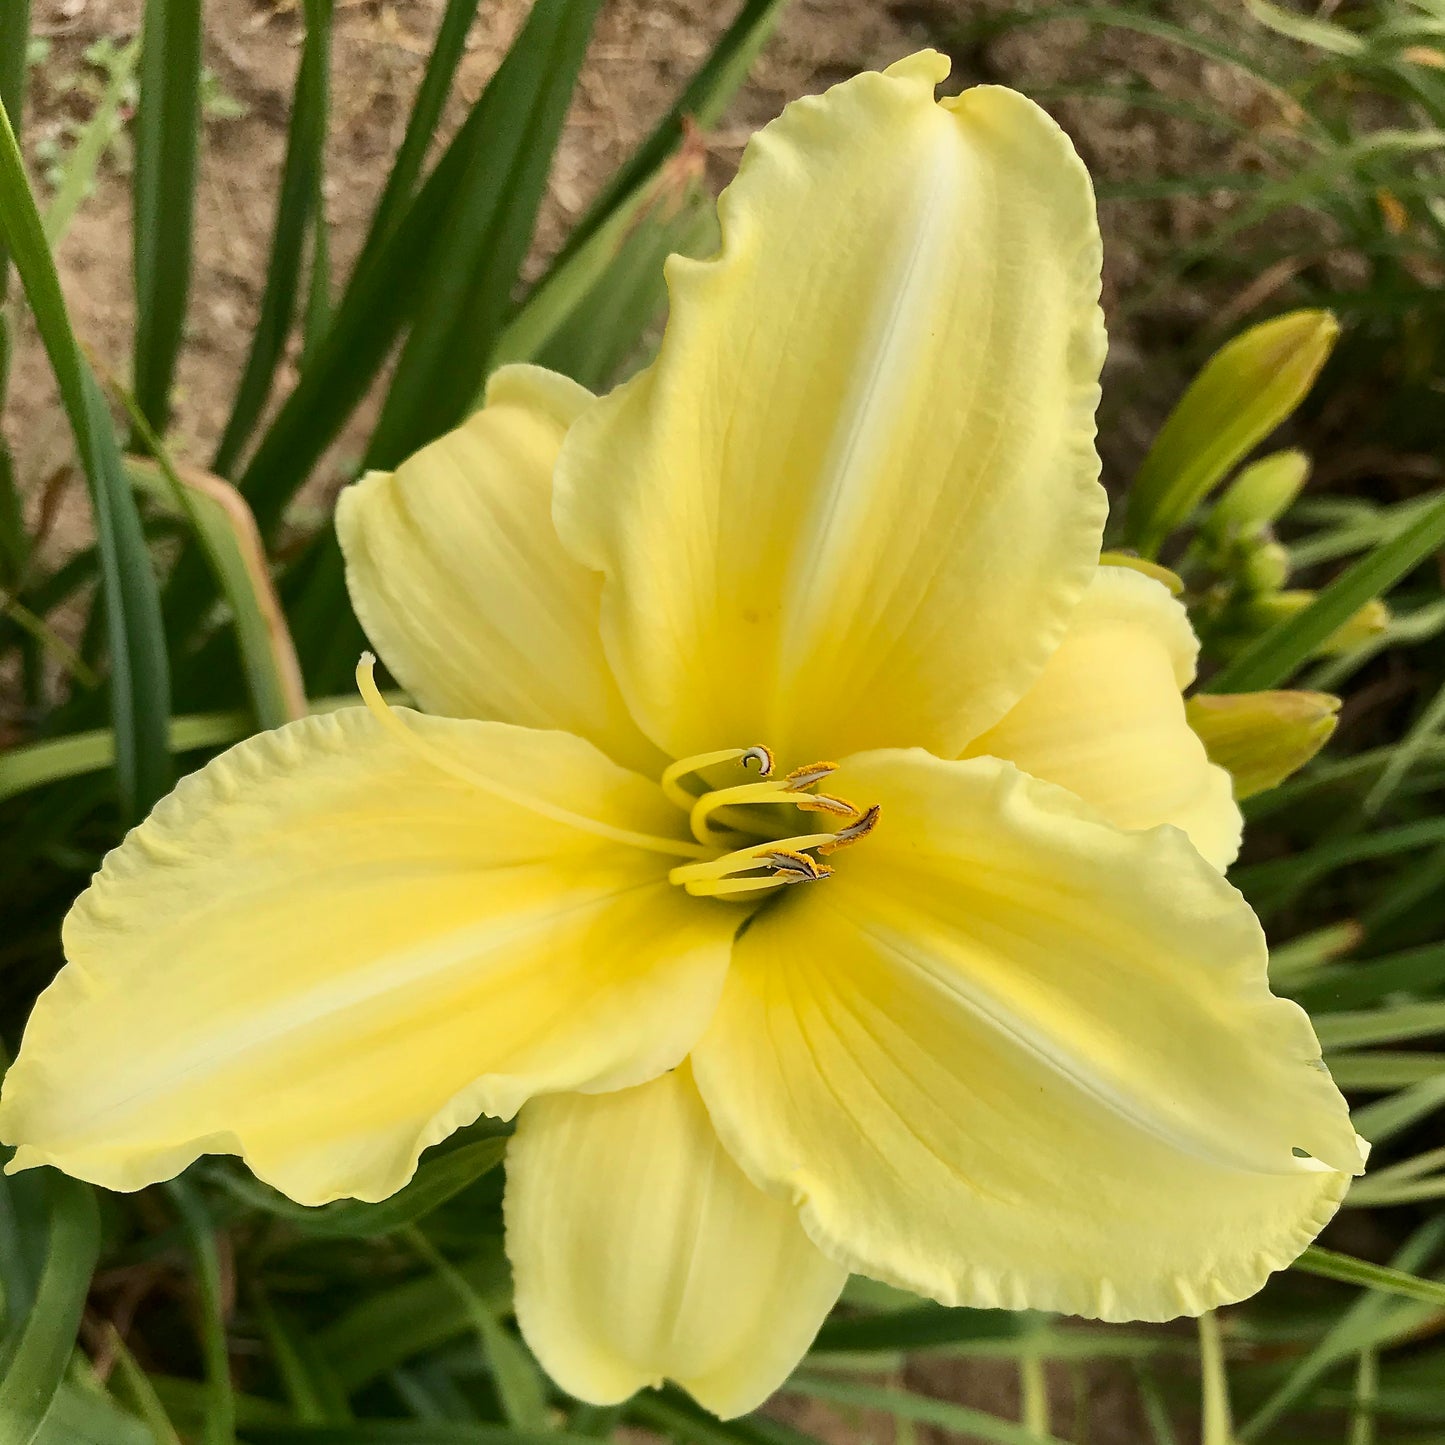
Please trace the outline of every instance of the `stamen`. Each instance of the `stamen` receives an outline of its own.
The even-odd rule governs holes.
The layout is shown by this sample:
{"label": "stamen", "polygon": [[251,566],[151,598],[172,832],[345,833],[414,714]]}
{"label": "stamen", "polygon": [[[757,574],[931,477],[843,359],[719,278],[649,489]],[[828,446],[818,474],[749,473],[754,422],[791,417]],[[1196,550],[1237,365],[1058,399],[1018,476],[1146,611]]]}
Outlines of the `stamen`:
{"label": "stamen", "polygon": [[[757,893],[829,877],[833,870],[810,856],[786,847],[762,845],[759,849],[741,851],[755,855],[743,860],[747,867],[768,866],[774,871],[766,877],[708,876],[699,872],[705,865],[683,865],[669,875],[673,882],[682,882],[689,895],[718,897]],[[788,842],[805,842],[803,838]]]}
{"label": "stamen", "polygon": [[684,811],[690,811],[697,797],[680,786],[680,780],[684,777],[710,767],[737,760],[745,768],[755,763],[760,777],[769,777],[773,771],[774,759],[772,752],[764,745],[756,745],[745,749],[725,749],[691,756],[674,762],[665,769],[660,781],[664,793],[673,804]]}
{"label": "stamen", "polygon": [[678,865],[669,872],[669,882],[680,885],[725,877],[769,865],[771,855],[791,854],[797,856],[805,849],[817,846],[834,838],[835,833],[821,833],[800,835],[777,841],[760,841],[703,862]]}
{"label": "stamen", "polygon": [[814,880],[828,876],[833,872],[831,868],[818,862],[808,854],[785,848],[775,848],[764,855],[764,861],[788,883]]}
{"label": "stamen", "polygon": [[827,855],[852,844],[867,836],[876,826],[881,814],[881,805],[873,804],[854,822],[831,835],[828,841],[819,845],[818,850],[821,854]]}
{"label": "stamen", "polygon": [[775,765],[775,759],[771,750],[764,745],[754,745],[744,751],[739,759],[742,766],[746,767],[751,763],[756,763],[758,772],[761,777],[767,777],[771,775]]}
{"label": "stamen", "polygon": [[820,793],[797,797],[794,803],[801,811],[827,813],[852,820],[860,818],[863,811],[846,799],[830,795]]}
{"label": "stamen", "polygon": [[[720,836],[708,826],[708,818],[721,808],[757,803],[791,803],[806,811],[826,812],[851,819],[858,817],[860,810],[843,800],[823,795],[798,796],[837,770],[838,764],[824,761],[796,768],[776,783],[747,784],[710,791],[697,798],[688,798],[690,826],[695,838],[702,844],[717,844]],[[769,773],[772,768],[772,753],[766,749],[758,748],[766,755]]]}
{"label": "stamen", "polygon": [[838,764],[831,762],[821,761],[792,770],[782,781],[782,785],[792,791],[800,791],[822,781],[838,770]]}
{"label": "stamen", "polygon": [[374,678],[375,657],[369,652],[363,652],[356,670],[356,683],[364,704],[389,733],[411,751],[442,771],[506,802],[580,831],[649,851],[687,858],[708,859],[712,850],[697,844],[621,829],[556,806],[544,800],[514,790],[466,767],[429,742],[390,707],[381,695]]}
{"label": "stamen", "polygon": [[686,884],[685,890],[690,896],[707,897],[719,897],[775,891],[787,885],[785,880],[774,875],[762,878],[729,878],[717,880],[703,880]]}

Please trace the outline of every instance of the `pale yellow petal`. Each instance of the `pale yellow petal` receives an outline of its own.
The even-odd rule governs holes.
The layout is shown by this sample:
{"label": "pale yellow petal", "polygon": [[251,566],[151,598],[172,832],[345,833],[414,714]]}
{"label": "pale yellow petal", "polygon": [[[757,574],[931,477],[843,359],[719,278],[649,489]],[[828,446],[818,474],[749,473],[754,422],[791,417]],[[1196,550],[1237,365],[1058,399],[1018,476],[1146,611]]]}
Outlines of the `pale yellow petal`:
{"label": "pale yellow petal", "polygon": [[836,876],[791,890],[741,934],[718,1015],[691,1055],[698,1084],[724,1143],[757,1184],[799,1204],[806,1229],[825,1251],[855,1270],[955,1305],[1046,1309],[1118,1320],[1190,1314],[1249,1295],[1304,1248],[1333,1213],[1362,1154],[1304,1012],[1268,994],[1264,937],[1244,900],[1174,829],[1122,833],[1068,793],[991,759],[944,763],[918,751],[869,754],[846,763],[835,780],[851,797],[881,803],[883,816],[871,838],[833,856]]}
{"label": "pale yellow petal", "polygon": [[1220,870],[1232,863],[1240,845],[1242,821],[1227,772],[1209,761],[1202,743],[1187,722],[1181,690],[1193,681],[1199,646],[1184,608],[1157,580],[1123,567],[1101,567],[1076,611],[1068,634],[1032,688],[996,726],[970,745],[965,756],[989,755],[1012,761],[1029,774],[1065,786],[1100,809],[1118,827],[1137,830],[1168,822],[1185,830],[1203,855]]}
{"label": "pale yellow petal", "polygon": [[600,581],[563,551],[551,521],[551,471],[566,430],[593,400],[589,392],[566,378],[530,365],[501,368],[489,382],[485,406],[461,426],[419,451],[392,473],[369,473],[339,498],[336,519],[353,606],[365,631],[393,675],[427,712],[569,731],[595,743],[618,762],[656,775],[663,761],[630,720],[604,656],[599,631]]}
{"label": "pale yellow petal", "polygon": [[795,1209],[754,1189],[720,1145],[686,1066],[637,1088],[604,1095],[564,1095],[535,1099],[524,1108],[508,1152],[506,1203],[507,1250],[513,1265],[517,1319],[528,1343],[549,1374],[569,1393],[596,1404],[615,1403],[646,1387],[674,1379],[712,1412],[727,1419],[755,1408],[781,1384],[807,1349],[845,1282],[846,1271],[823,1256],[802,1231]]}
{"label": "pale yellow petal", "polygon": [[752,140],[719,209],[724,244],[715,260],[669,262],[670,318],[657,362],[578,420],[559,458],[554,509],[563,542],[606,577],[602,623],[609,657],[634,714],[656,743],[675,755],[766,742],[795,764],[876,744],[919,743],[951,755],[998,718],[1032,681],[1057,643],[1097,561],[1104,505],[1092,437],[1104,335],[1097,300],[1101,252],[1089,179],[1066,137],[1041,109],[1009,90],[983,86],[935,104],[947,61],[927,52],[798,102]]}
{"label": "pale yellow petal", "polygon": [[484,1112],[505,1117],[540,1090],[624,1088],[675,1065],[708,1018],[724,974],[736,913],[686,897],[664,879],[676,859],[558,820],[584,814],[590,828],[676,837],[679,817],[653,784],[612,764],[589,744],[564,734],[398,714],[476,782],[467,782],[418,756],[360,708],[308,719],[242,743],[187,779],[109,857],[64,924],[67,965],[37,1004],[0,1100],[0,1137],[19,1146],[15,1168],[49,1163],[107,1188],[132,1189],[176,1173],[203,1152],[242,1152],[257,1174],[304,1204],[345,1196],[379,1200],[406,1182],[421,1150]]}

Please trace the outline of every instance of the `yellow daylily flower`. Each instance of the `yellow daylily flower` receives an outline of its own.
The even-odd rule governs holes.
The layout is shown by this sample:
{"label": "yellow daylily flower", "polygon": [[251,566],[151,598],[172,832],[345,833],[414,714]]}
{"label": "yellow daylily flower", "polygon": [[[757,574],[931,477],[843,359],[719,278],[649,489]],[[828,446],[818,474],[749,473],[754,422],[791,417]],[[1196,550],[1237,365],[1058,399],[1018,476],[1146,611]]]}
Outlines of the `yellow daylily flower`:
{"label": "yellow daylily flower", "polygon": [[520,1329],[561,1387],[600,1404],[671,1377],[722,1416],[750,1410],[786,1377],[853,1269],[951,1305],[1028,1307],[1123,1320],[1192,1314],[1249,1295],[1319,1232],[1363,1158],[1305,1013],[1268,992],[1262,930],[1222,872],[1238,847],[1239,811],[1183,713],[1198,647],[1181,606],[1153,576],[1099,563],[1104,505],[1093,438],[1102,351],[1099,236],[1089,178],[1058,126],[1019,94],[988,86],[935,102],[947,62],[927,52],[795,104],[753,140],[719,208],[724,240],[716,259],[670,261],[671,317],[655,364],[603,400],[531,366],[500,371],[479,414],[389,475],[369,476],[344,496],[337,516],[355,608],[392,672],[433,715],[386,707],[363,665],[364,708],[305,720],[240,744],[191,777],[112,853],[65,923],[66,967],[38,1004],[0,1106],[16,1169],[47,1163],[111,1188],[137,1189],[207,1152],[240,1152],[259,1176],[301,1202],[382,1198],[406,1183],[422,1150],[483,1112],[515,1120],[504,1209]]}

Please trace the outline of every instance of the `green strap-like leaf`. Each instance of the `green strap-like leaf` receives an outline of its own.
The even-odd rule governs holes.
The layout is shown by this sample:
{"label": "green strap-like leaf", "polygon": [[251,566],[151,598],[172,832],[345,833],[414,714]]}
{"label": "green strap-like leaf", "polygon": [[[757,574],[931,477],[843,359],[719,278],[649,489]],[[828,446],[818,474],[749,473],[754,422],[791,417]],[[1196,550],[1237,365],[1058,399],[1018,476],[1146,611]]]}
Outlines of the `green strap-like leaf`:
{"label": "green strap-like leaf", "polygon": [[[11,119],[16,134],[21,133],[27,75],[27,60],[30,20],[30,0],[7,0],[0,7],[0,104]],[[9,276],[8,245],[0,240],[0,304],[4,301],[7,293]],[[7,357],[0,355],[0,404],[4,399],[4,381]],[[0,331],[0,347],[8,347],[8,341]]]}
{"label": "green strap-like leaf", "polygon": [[1309,1246],[1291,1267],[1296,1271],[1432,1304],[1439,1308],[1445,1308],[1445,1282],[1428,1279],[1394,1268],[1378,1265],[1316,1246]]}
{"label": "green strap-like leaf", "polygon": [[382,413],[367,450],[365,466],[385,469],[397,465],[408,453],[460,422],[473,404],[506,319],[520,267],[529,247],[552,158],[600,0],[536,0],[526,23],[478,103],[483,143],[476,148],[448,207],[431,264],[415,278],[416,306],[412,329],[400,355]]}
{"label": "green strap-like leaf", "polygon": [[641,193],[657,170],[682,141],[689,122],[705,128],[714,125],[744,80],[781,14],[787,0],[748,0],[674,103],[626,163],[611,178],[574,227],[554,264],[563,265],[631,198]]}
{"label": "green strap-like leaf", "polygon": [[101,597],[109,646],[111,695],[118,789],[124,814],[135,821],[168,789],[171,774],[167,742],[169,711],[169,669],[154,572],[103,398],[79,351],[9,118],[0,114],[0,238],[13,256],[56,378],[89,485],[101,565]]}
{"label": "green strap-like leaf", "polygon": [[0,1385],[0,1439],[7,1445],[28,1445],[36,1439],[69,1364],[99,1247],[99,1219],[93,1192],[88,1186],[52,1172],[47,1182],[48,1223],[45,1258],[34,1304],[10,1353]]}
{"label": "green strap-like leaf", "polygon": [[433,143],[478,5],[478,0],[448,0],[398,151],[377,205],[357,263],[358,271],[373,259],[380,244],[390,234],[417,185],[425,159]]}
{"label": "green strap-like leaf", "polygon": [[201,1353],[204,1359],[208,1399],[202,1445],[235,1445],[236,1408],[231,1372],[216,1230],[199,1196],[185,1180],[176,1179],[164,1186],[175,1205],[193,1257],[198,1294]]}
{"label": "green strap-like leaf", "polygon": [[243,1202],[284,1220],[309,1235],[328,1238],[377,1238],[411,1226],[503,1162],[507,1142],[506,1137],[485,1138],[424,1160],[411,1181],[401,1190],[377,1204],[351,1200],[315,1207],[299,1205],[257,1181],[226,1171],[217,1176],[221,1185]]}
{"label": "green strap-like leaf", "polygon": [[188,304],[198,147],[201,127],[200,88],[202,19],[202,0],[147,0],[143,24],[133,186],[134,265],[136,321],[133,389],[139,405],[156,432],[164,434],[168,420],[169,397]]}
{"label": "green strap-like leaf", "polygon": [[332,0],[305,0],[306,33],[293,96],[287,142],[264,292],[250,350],[230,416],[211,467],[217,474],[229,477],[264,408],[296,311],[297,296],[307,235],[313,224],[324,227],[324,218],[317,214],[325,156],[329,101],[329,80]]}
{"label": "green strap-like leaf", "polygon": [[[1259,1438],[1285,1410],[1302,1398],[1337,1363],[1351,1354],[1364,1342],[1374,1342],[1384,1335],[1400,1306],[1378,1294],[1367,1293],[1356,1300],[1292,1369],[1238,1433],[1242,1442]],[[1426,1266],[1445,1241],[1445,1218],[1424,1224],[1396,1254],[1392,1267],[1410,1273]]]}

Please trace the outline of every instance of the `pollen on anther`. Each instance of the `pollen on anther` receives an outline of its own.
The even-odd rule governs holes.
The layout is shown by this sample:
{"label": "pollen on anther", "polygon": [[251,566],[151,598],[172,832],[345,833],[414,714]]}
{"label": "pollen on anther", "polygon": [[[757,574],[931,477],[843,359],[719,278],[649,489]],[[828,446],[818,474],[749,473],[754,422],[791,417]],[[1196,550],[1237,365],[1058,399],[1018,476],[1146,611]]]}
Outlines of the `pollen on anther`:
{"label": "pollen on anther", "polygon": [[819,793],[802,796],[796,799],[795,805],[801,811],[807,812],[826,813],[847,819],[851,822],[860,818],[864,811],[845,799],[827,794]]}
{"label": "pollen on anther", "polygon": [[789,883],[815,880],[830,875],[832,869],[818,862],[808,854],[778,847],[764,854],[762,859],[785,882]]}
{"label": "pollen on anther", "polygon": [[739,759],[739,763],[745,768],[756,763],[759,776],[766,778],[772,774],[775,764],[774,753],[764,745],[756,745],[744,750]]}
{"label": "pollen on anther", "polygon": [[881,805],[873,804],[858,817],[857,821],[837,831],[831,840],[819,845],[818,852],[826,855],[857,842],[871,833],[876,826],[881,814]]}
{"label": "pollen on anther", "polygon": [[790,791],[800,791],[824,780],[838,769],[838,763],[822,761],[795,769],[786,775],[781,785]]}

